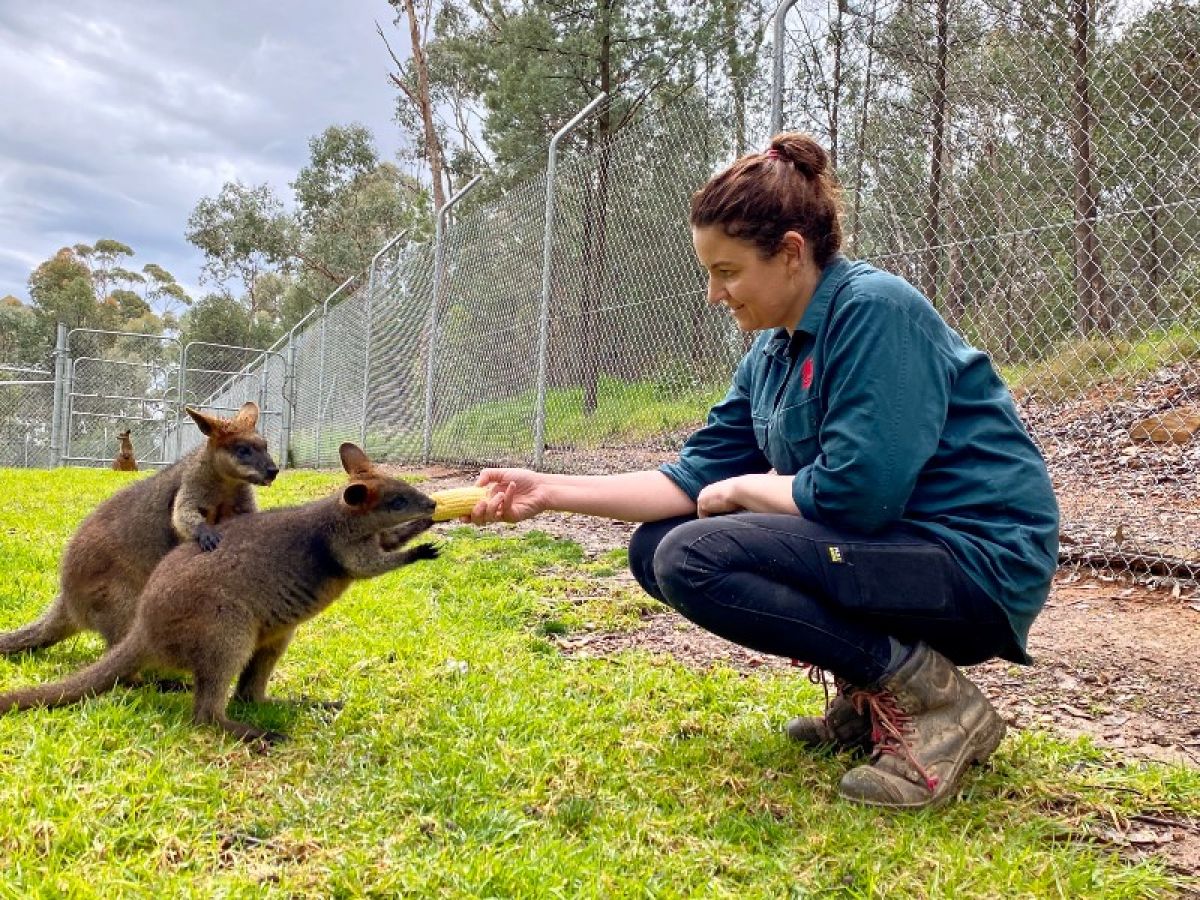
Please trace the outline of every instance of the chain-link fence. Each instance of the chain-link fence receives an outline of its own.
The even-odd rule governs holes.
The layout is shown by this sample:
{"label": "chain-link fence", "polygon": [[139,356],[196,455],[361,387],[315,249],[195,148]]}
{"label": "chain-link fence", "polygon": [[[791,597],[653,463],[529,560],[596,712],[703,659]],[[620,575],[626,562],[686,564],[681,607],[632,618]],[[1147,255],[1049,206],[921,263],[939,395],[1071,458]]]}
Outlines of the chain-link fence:
{"label": "chain-link fence", "polygon": [[[857,5],[809,0],[782,9],[777,108],[784,128],[811,131],[831,149],[845,195],[848,250],[918,284],[953,325],[994,356],[1050,464],[1064,511],[1064,542],[1077,559],[1195,575],[1200,567],[1200,290],[1200,3],[1171,0],[1148,4],[1063,0],[1035,7],[999,0],[871,0]],[[746,342],[721,312],[708,309],[686,222],[690,193],[731,159],[748,131],[767,133],[765,111],[740,106],[732,117],[693,97],[600,141],[585,119],[576,148],[541,177],[506,190],[499,199],[442,219],[433,245],[384,247],[363,276],[350,280],[266,354],[240,352],[235,364],[196,364],[225,374],[173,383],[179,400],[226,410],[255,398],[288,465],[334,467],[342,440],[361,442],[374,458],[397,463],[530,464],[585,472],[652,463],[678,445],[722,391]],[[160,445],[184,444],[169,421]],[[15,427],[4,452],[15,453],[22,424]],[[152,380],[168,398],[170,375]]]}
{"label": "chain-link fence", "polygon": [[44,467],[51,464],[50,442],[51,436],[50,425],[53,407],[54,379],[51,371],[31,367],[0,366],[0,467]]}
{"label": "chain-link fence", "polygon": [[1006,376],[1051,467],[1064,513],[1064,538],[1069,556],[1119,565],[1168,558],[1187,562],[1200,573],[1200,142],[1200,4],[1061,0],[1036,6],[996,0],[871,0],[864,4],[802,2],[785,18],[783,120],[787,127],[813,131],[832,149],[846,194],[848,235],[854,252],[912,280],[971,341],[989,351]]}

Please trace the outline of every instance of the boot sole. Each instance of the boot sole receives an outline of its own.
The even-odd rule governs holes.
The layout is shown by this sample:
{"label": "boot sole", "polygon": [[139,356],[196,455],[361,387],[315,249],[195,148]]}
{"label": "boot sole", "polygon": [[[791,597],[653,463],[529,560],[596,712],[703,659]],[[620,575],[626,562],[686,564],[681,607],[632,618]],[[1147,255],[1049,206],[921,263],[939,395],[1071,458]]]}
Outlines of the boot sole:
{"label": "boot sole", "polygon": [[1007,727],[1004,721],[998,714],[992,711],[986,723],[981,727],[978,737],[978,744],[972,752],[963,756],[943,783],[950,782],[955,785],[954,790],[948,790],[928,800],[914,803],[890,802],[880,802],[842,795],[846,799],[861,805],[893,809],[914,809],[935,808],[944,804],[957,794],[961,777],[970,765],[984,763],[996,750],[1006,734]]}

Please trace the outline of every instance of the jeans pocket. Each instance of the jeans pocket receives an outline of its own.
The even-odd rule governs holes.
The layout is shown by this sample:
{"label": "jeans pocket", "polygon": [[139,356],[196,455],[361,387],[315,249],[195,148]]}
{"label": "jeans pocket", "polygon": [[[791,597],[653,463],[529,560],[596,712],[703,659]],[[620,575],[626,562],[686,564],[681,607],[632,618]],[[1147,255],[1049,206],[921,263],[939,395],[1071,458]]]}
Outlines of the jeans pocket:
{"label": "jeans pocket", "polygon": [[954,563],[948,552],[939,546],[928,544],[849,544],[842,547],[847,569],[852,573],[855,590],[842,600],[848,605],[887,616],[913,616],[933,618],[947,615],[952,607],[954,591]]}

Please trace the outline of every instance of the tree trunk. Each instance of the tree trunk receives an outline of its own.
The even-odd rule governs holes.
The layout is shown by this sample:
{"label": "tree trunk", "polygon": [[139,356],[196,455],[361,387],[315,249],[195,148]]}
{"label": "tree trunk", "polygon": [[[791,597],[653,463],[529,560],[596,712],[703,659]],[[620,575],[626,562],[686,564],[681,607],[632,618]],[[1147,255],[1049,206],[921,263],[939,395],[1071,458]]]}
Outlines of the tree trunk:
{"label": "tree trunk", "polygon": [[869,23],[867,39],[867,50],[862,101],[857,138],[855,142],[855,166],[849,247],[852,253],[859,256],[858,245],[861,218],[860,209],[864,172],[864,157],[869,121],[869,107],[871,96],[874,54],[875,29],[878,5],[877,0],[873,4]]}
{"label": "tree trunk", "polygon": [[[584,212],[584,271],[580,323],[581,377],[583,392],[583,413],[590,416],[598,408],[599,349],[599,330],[595,312],[607,281],[607,200],[611,147],[612,119],[611,105],[605,105],[598,119],[596,145],[600,149],[595,191],[588,189]],[[599,87],[602,92],[610,92],[612,87],[612,48],[611,15],[613,0],[597,0],[599,35]]]}
{"label": "tree trunk", "polygon": [[722,21],[733,98],[735,156],[740,157],[746,153],[746,94],[745,62],[739,49],[737,38],[738,13],[741,5],[740,0],[724,0],[722,7],[723,16]]}
{"label": "tree trunk", "polygon": [[1092,156],[1092,136],[1095,120],[1090,98],[1091,87],[1090,72],[1091,0],[1071,0],[1071,46],[1073,69],[1070,133],[1074,167],[1074,246],[1076,310],[1076,325],[1082,334],[1093,330],[1108,333],[1113,325],[1111,306],[1101,264],[1100,248],[1096,230],[1098,207],[1095,166]]}
{"label": "tree trunk", "polygon": [[414,0],[402,0],[409,23],[410,39],[413,62],[417,77],[417,90],[415,99],[421,114],[423,124],[426,153],[430,167],[435,215],[443,207],[445,200],[443,185],[443,163],[441,149],[433,120],[432,105],[429,86],[428,66],[422,45],[420,31],[414,4]]}
{"label": "tree trunk", "polygon": [[948,0],[936,0],[936,52],[931,115],[931,133],[930,172],[924,239],[925,249],[925,265],[923,290],[927,298],[936,306],[939,288],[941,255],[939,248],[941,229],[941,195],[945,154],[945,138],[947,125],[948,39]]}

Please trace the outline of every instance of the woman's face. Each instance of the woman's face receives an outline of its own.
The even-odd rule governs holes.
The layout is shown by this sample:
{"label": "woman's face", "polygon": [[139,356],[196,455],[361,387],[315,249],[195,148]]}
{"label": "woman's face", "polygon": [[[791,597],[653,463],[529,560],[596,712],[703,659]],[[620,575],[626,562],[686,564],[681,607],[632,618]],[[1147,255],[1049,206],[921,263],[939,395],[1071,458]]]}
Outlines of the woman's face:
{"label": "woman's face", "polygon": [[774,328],[795,329],[815,287],[815,280],[808,277],[807,269],[814,268],[810,261],[806,268],[803,237],[789,231],[782,249],[768,259],[763,259],[754,244],[727,235],[719,225],[692,228],[693,244],[697,257],[708,273],[707,299],[710,303],[726,305],[740,329],[745,332]]}

